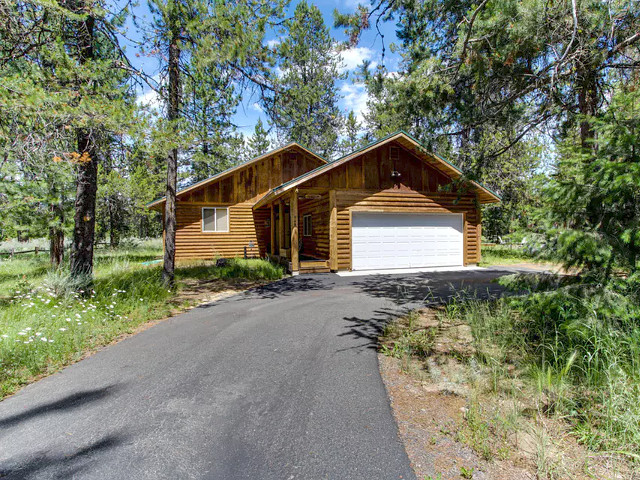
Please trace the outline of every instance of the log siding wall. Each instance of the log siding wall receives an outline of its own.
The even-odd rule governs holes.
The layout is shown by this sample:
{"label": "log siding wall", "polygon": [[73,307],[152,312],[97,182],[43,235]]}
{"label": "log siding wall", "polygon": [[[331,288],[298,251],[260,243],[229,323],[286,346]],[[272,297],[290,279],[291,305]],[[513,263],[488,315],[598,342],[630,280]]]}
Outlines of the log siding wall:
{"label": "log siding wall", "polygon": [[[270,209],[264,208],[253,211],[252,206],[271,189],[325,163],[295,147],[290,150],[278,153],[242,168],[225,177],[178,197],[176,209],[177,224],[176,239],[176,260],[195,259],[212,259],[216,257],[232,257],[244,255],[244,250],[252,241],[255,247],[246,252],[253,256],[265,256],[270,243],[270,233],[266,223],[270,220]],[[229,232],[202,232],[201,215],[201,207],[229,207]]]}
{"label": "log siding wall", "polygon": [[[300,185],[298,196],[299,232],[303,247],[301,253],[330,260],[331,269],[351,270],[351,220],[353,211],[369,211],[411,213],[464,213],[464,264],[480,262],[481,217],[476,194],[460,192],[447,176],[397,144],[384,146],[364,154]],[[217,181],[179,197],[177,204],[176,258],[180,260],[192,258],[208,259],[244,255],[244,247],[253,242],[256,247],[249,254],[264,256],[270,249],[272,221],[270,204],[254,210],[253,205],[272,188],[320,165],[322,161],[293,148],[266,158]],[[201,232],[201,207],[229,206],[229,232]],[[306,213],[312,215],[313,233],[311,237],[303,237],[303,217]],[[390,175],[394,169],[401,173],[395,182]],[[330,241],[332,227],[335,232],[335,242]],[[276,213],[279,200],[275,199]]]}

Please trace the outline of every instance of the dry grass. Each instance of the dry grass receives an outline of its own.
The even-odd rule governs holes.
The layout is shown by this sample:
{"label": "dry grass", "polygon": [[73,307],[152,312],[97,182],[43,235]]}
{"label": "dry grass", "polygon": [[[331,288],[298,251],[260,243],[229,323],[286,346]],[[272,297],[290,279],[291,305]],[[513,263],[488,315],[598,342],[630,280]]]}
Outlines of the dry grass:
{"label": "dry grass", "polygon": [[[413,313],[389,325],[381,339],[380,367],[404,443],[417,476],[421,479],[434,478],[446,479],[483,478],[499,480],[532,479],[621,479],[640,478],[627,461],[618,455],[595,454],[579,443],[564,418],[545,411],[545,399],[541,399],[513,364],[507,361],[493,366],[476,360],[478,354],[469,325],[453,322],[440,312],[431,309]],[[432,341],[428,355],[412,355],[411,339],[427,335]]]}

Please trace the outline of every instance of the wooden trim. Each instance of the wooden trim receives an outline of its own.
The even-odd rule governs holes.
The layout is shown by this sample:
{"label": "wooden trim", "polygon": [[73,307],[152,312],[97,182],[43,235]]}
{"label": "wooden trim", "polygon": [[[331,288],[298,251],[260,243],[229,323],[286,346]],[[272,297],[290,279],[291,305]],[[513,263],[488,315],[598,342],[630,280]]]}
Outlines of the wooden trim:
{"label": "wooden trim", "polygon": [[274,206],[275,205],[271,204],[270,209],[270,251],[271,255],[275,255],[276,254],[275,249],[275,215]]}
{"label": "wooden trim", "polygon": [[476,236],[477,238],[477,265],[482,261],[482,210],[478,209],[476,214],[477,216]]}
{"label": "wooden trim", "polygon": [[352,209],[349,209],[348,214],[348,223],[349,245],[349,270],[352,271],[353,259],[352,260],[353,254],[353,237],[352,230],[353,226]]}
{"label": "wooden trim", "polygon": [[463,266],[467,266],[468,262],[468,254],[467,250],[468,244],[468,233],[467,212],[462,212],[463,220],[462,224],[463,242]]}
{"label": "wooden trim", "polygon": [[[421,145],[403,132],[398,132],[387,137],[349,155],[320,167],[313,171],[294,180],[279,191],[273,190],[266,195],[256,203],[256,208],[274,200],[291,189],[297,187],[302,184],[354,159],[359,158],[369,152],[379,148],[393,141],[397,141],[403,148],[410,152],[425,163],[435,168],[445,175],[453,179],[457,179],[464,173],[456,167],[428,151]],[[492,203],[501,202],[500,198],[478,183],[474,181],[468,182],[482,193],[482,198],[479,198],[480,203]],[[349,185],[348,179],[346,184]]]}
{"label": "wooden trim", "polygon": [[[230,233],[230,226],[229,207],[225,206],[209,206],[205,207],[201,207],[201,233]],[[214,217],[214,222],[216,230],[204,230],[204,210],[215,210]],[[227,214],[227,230],[217,230],[217,209],[225,209]]]}
{"label": "wooden trim", "polygon": [[292,272],[297,272],[299,269],[299,254],[298,229],[299,225],[298,212],[298,190],[294,189],[291,195],[290,204],[290,213],[291,235],[291,254]]}
{"label": "wooden trim", "polygon": [[329,269],[333,271],[338,271],[338,252],[337,241],[338,237],[337,226],[337,203],[336,190],[333,189],[329,191],[329,208],[330,212],[329,227]]}
{"label": "wooden trim", "polygon": [[284,201],[281,200],[279,203],[279,209],[278,232],[278,240],[279,254],[281,257],[284,256],[283,252],[285,249],[285,222],[284,218],[285,214],[285,206]]}

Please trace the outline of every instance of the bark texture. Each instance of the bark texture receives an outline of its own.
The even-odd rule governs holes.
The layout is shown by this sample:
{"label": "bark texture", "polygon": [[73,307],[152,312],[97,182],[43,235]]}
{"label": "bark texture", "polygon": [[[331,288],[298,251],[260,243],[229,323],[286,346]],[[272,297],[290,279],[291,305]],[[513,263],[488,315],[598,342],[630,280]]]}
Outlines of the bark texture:
{"label": "bark texture", "polygon": [[[72,276],[92,275],[95,225],[95,214],[97,183],[97,172],[98,162],[95,135],[90,129],[78,129],[76,133],[78,152],[80,156],[77,173],[77,178],[73,238],[71,252],[71,260],[70,271]],[[94,59],[94,33],[95,21],[93,16],[89,15],[79,22],[77,35],[78,41],[78,60],[82,65]],[[89,6],[79,2],[78,9],[83,13]]]}
{"label": "bark texture", "polygon": [[60,205],[53,205],[51,209],[54,218],[57,223],[49,227],[50,247],[50,262],[52,266],[57,267],[62,264],[64,255],[64,231],[62,227],[64,220],[62,206]]}
{"label": "bark texture", "polygon": [[[164,213],[164,247],[163,280],[166,286],[172,287],[174,283],[175,257],[176,217],[176,195],[178,148],[172,148],[167,155],[167,175],[166,198]],[[169,85],[168,118],[175,128],[175,123],[179,116],[180,94],[180,79],[179,64],[180,60],[179,31],[176,18],[172,20],[176,23],[172,26],[169,50]]]}
{"label": "bark texture", "polygon": [[94,140],[89,132],[78,131],[78,151],[89,155],[89,160],[78,165],[72,248],[71,255],[71,276],[92,275],[95,226],[95,214],[97,183],[97,158]]}

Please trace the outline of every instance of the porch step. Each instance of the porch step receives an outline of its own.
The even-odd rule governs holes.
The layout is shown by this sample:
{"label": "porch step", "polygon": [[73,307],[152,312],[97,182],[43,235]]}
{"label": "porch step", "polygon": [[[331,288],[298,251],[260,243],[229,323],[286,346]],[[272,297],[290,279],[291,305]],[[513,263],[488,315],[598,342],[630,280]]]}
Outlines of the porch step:
{"label": "porch step", "polygon": [[328,260],[306,260],[300,261],[299,270],[300,274],[307,273],[329,273],[330,269],[328,264]]}

